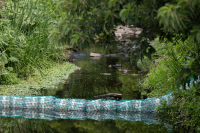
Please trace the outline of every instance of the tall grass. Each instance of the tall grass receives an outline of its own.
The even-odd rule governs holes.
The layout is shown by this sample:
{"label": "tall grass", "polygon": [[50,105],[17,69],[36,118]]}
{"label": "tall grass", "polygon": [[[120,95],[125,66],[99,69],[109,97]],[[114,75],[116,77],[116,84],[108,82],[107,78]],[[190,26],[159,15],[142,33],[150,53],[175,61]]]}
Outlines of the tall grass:
{"label": "tall grass", "polygon": [[[1,23],[0,31],[1,29],[0,36],[0,77],[1,81],[5,80],[5,77],[9,78],[12,72],[17,74],[14,76],[25,78],[34,72],[35,69],[41,71],[41,68],[46,67],[50,61],[55,61],[60,54],[62,50],[56,44],[50,43],[48,37],[51,31],[55,26],[58,20],[63,17],[60,13],[56,8],[56,0],[25,0],[15,1],[7,0],[1,10],[1,14],[0,25]],[[4,84],[2,81],[0,84]]]}
{"label": "tall grass", "polygon": [[179,42],[176,46],[169,42],[161,44],[158,40],[154,46],[157,50],[157,54],[160,58],[154,60],[153,63],[150,68],[150,72],[148,73],[147,77],[144,81],[143,85],[144,87],[152,90],[152,92],[148,95],[152,97],[156,96],[160,96],[164,95],[168,93],[172,90],[177,89],[177,84],[180,77],[180,69],[184,67],[191,67],[194,60],[195,60],[194,56],[191,56],[189,52],[193,51],[194,54],[197,54],[196,50],[196,46],[192,41],[188,40],[184,42],[180,41]]}

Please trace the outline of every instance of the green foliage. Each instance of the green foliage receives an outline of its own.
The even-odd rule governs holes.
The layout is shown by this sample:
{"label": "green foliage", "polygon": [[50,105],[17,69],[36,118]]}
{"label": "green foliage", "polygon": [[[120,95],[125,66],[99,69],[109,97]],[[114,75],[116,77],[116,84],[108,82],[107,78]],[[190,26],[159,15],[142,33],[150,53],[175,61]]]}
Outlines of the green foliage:
{"label": "green foliage", "polygon": [[165,42],[161,44],[157,41],[153,46],[157,49],[157,51],[155,55],[159,57],[153,61],[154,63],[155,64],[151,65],[149,74],[147,74],[147,78],[145,79],[144,84],[143,84],[145,88],[149,88],[154,91],[148,96],[161,96],[170,92],[170,90],[174,90],[176,88],[176,84],[178,87],[180,84],[177,85],[177,81],[178,81],[182,80],[179,77],[181,68],[186,67],[192,67],[193,63],[195,60],[194,56],[190,54],[196,55],[197,53],[196,49],[197,51],[196,45],[189,39],[184,42],[183,42],[179,40],[177,45],[173,45],[172,43],[166,42]]}
{"label": "green foliage", "polygon": [[[151,2],[143,3],[143,4],[138,1],[133,2],[122,0],[108,0],[104,1],[98,0],[92,1],[86,0],[82,1],[76,0],[64,0],[57,5],[62,5],[67,15],[67,19],[61,21],[58,25],[58,29],[55,29],[51,36],[57,37],[58,41],[64,43],[68,43],[74,46],[77,45],[81,48],[89,47],[89,44],[102,45],[107,49],[110,47],[114,48],[116,43],[114,34],[113,34],[115,30],[115,26],[121,24],[130,24],[134,23],[134,25],[140,25],[144,29],[138,42],[138,45],[142,44],[142,51],[131,51],[133,56],[135,52],[141,52],[141,57],[146,56],[151,57],[151,53],[155,52],[154,48],[150,45],[148,40],[154,39],[155,34],[149,34],[149,31],[157,26],[158,22],[147,25],[146,22],[155,20],[155,10],[151,9],[151,12],[149,12],[148,4],[154,7],[157,7],[154,2],[152,5]],[[151,13],[151,17],[149,17],[149,13]],[[99,40],[96,42],[93,40]],[[145,22],[142,21],[145,20]]]}
{"label": "green foliage", "polygon": [[[48,67],[47,62],[56,61],[60,55],[62,49],[57,45],[50,42],[48,38],[51,30],[55,27],[57,22],[64,16],[56,7],[56,0],[47,0],[43,1],[33,0],[25,0],[15,1],[7,0],[1,10],[0,28],[1,32],[0,33],[0,76],[1,84],[6,84],[17,83],[17,77],[26,78],[33,73],[36,69],[40,71],[43,67],[44,68]],[[7,72],[8,68],[12,68],[12,72]]]}
{"label": "green foliage", "polygon": [[[198,76],[200,72],[200,67],[199,61],[200,59],[199,54],[200,48],[200,44],[199,21],[200,14],[199,13],[200,6],[200,1],[196,0],[191,1],[179,0],[175,3],[171,4],[167,4],[158,10],[158,16],[160,25],[164,27],[163,30],[164,32],[168,32],[168,39],[169,39],[175,43],[176,43],[176,41],[180,39],[183,41],[187,40],[189,37],[195,46],[196,44],[196,49],[193,51],[189,51],[190,53],[189,57],[193,57],[195,59],[190,62],[192,62],[192,66],[188,67],[186,66],[182,66],[179,71],[179,75],[177,78],[177,88],[181,83],[185,89],[186,83],[190,83],[190,78],[194,78],[196,81],[198,78]],[[176,40],[172,40],[172,36],[176,36]],[[197,92],[200,92],[198,88],[197,87]]]}
{"label": "green foliage", "polygon": [[[53,95],[60,89],[62,89],[63,85],[70,74],[71,73],[77,69],[79,68],[77,67],[72,64],[67,62],[63,63],[59,63],[59,64],[55,62],[51,62],[51,64],[48,64],[49,68],[47,69],[43,68],[41,71],[43,72],[43,74],[42,76],[40,71],[35,71],[31,76],[27,77],[27,79],[26,80],[22,80],[18,83],[18,80],[16,77],[16,74],[9,72],[9,74],[1,76],[3,77],[1,78],[5,78],[7,79],[0,81],[3,82],[1,83],[6,85],[2,85],[0,87],[0,95],[16,95],[21,96],[32,95]],[[46,90],[48,89],[45,94],[42,94],[42,91],[40,90]],[[11,85],[7,85],[13,83],[17,83],[19,84],[17,84]]]}
{"label": "green foliage", "polygon": [[7,70],[5,74],[4,72],[1,76],[1,79],[0,84],[15,84],[19,83],[19,80],[16,73],[11,72],[7,72]]}
{"label": "green foliage", "polygon": [[[154,40],[158,36],[162,40],[166,39],[170,41],[174,44],[177,44],[177,41],[180,40],[184,41],[188,39],[192,39],[197,46],[197,54],[200,50],[199,43],[200,45],[200,38],[199,27],[200,19],[199,21],[200,14],[199,12],[200,4],[199,0],[194,0],[190,1],[180,0],[175,1],[173,0],[161,0],[163,1],[155,0],[151,1],[145,0],[139,0],[135,1],[127,0],[97,0],[93,1],[87,0],[82,1],[78,0],[62,0],[58,5],[66,12],[67,18],[59,23],[57,29],[50,36],[58,38],[58,42],[68,43],[74,46],[78,44],[80,48],[88,47],[89,44],[102,45],[106,48],[113,47],[116,42],[114,34],[115,26],[122,24],[123,25],[132,24],[143,29],[136,44],[141,46],[141,50],[130,50],[131,54],[131,62],[139,59],[143,59],[146,55],[150,60],[152,54],[155,53],[155,49],[150,45],[150,41]],[[179,77],[177,77],[177,85],[183,84],[185,86],[186,82],[189,82],[190,77],[197,80],[197,75],[200,73],[199,54],[192,55],[195,59],[192,68],[186,67],[181,66],[179,73]],[[95,42],[96,38],[99,42]]]}
{"label": "green foliage", "polygon": [[138,68],[142,71],[148,72],[150,68],[151,64],[151,60],[149,58],[145,57],[144,58],[143,60],[138,60],[137,65]]}
{"label": "green foliage", "polygon": [[181,68],[189,68],[193,67],[193,65],[196,59],[196,55],[198,54],[197,50],[197,45],[189,39],[184,42],[180,40],[178,40],[176,45],[173,45],[173,43],[165,42],[161,44],[155,43],[154,46],[157,50],[156,54],[159,58],[154,60],[154,65],[151,66],[150,72],[144,82],[143,86],[152,90],[152,91],[148,96],[152,97],[157,96],[161,96],[170,92],[171,91],[177,89],[173,92],[174,100],[170,103],[164,102],[162,106],[159,107],[158,112],[163,121],[163,122],[167,120],[169,124],[173,124],[172,132],[192,132],[199,131],[198,118],[199,120],[199,108],[195,108],[195,105],[198,105],[200,101],[198,94],[197,96],[198,84],[189,89],[183,90],[184,86],[183,84],[182,89],[176,88],[177,81],[182,79],[178,77],[180,77],[180,72]]}
{"label": "green foliage", "polygon": [[172,131],[175,132],[183,132],[188,133],[199,132],[200,130],[200,122],[199,124],[200,114],[199,116],[200,109],[198,105],[199,105],[200,101],[200,97],[198,96],[196,96],[196,89],[194,88],[189,88],[191,89],[175,91],[173,94],[173,99],[170,103],[164,102],[163,102],[162,106],[159,107],[157,111],[162,121],[166,123],[167,122],[174,125]]}
{"label": "green foliage", "polygon": [[147,95],[151,97],[158,96],[162,96],[163,94],[167,94],[172,88],[173,90],[176,84],[175,79],[175,78],[172,73],[171,73],[169,68],[167,68],[164,62],[160,62],[159,66],[157,63],[157,66],[153,66],[150,70],[149,74],[147,74],[147,77],[143,84],[144,87],[152,90],[154,91],[149,94]]}

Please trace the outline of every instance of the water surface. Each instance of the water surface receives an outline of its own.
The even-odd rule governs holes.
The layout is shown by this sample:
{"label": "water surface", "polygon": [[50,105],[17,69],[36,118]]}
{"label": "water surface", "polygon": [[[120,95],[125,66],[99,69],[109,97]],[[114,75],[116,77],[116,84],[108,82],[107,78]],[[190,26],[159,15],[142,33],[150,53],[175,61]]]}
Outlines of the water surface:
{"label": "water surface", "polygon": [[[142,76],[136,74],[138,74],[138,70],[136,66],[130,63],[130,58],[125,56],[126,55],[122,56],[121,54],[113,54],[107,55],[103,57],[90,57],[89,54],[91,53],[78,53],[75,55],[75,59],[74,64],[80,67],[81,69],[77,71],[70,75],[68,82],[64,85],[63,90],[59,91],[56,93],[56,97],[63,98],[78,98],[90,100],[95,99],[94,96],[99,95],[110,93],[118,93],[122,94],[122,99],[127,100],[137,99],[141,99],[141,95],[139,91],[139,84],[141,77]],[[122,65],[122,67],[109,67],[109,65],[115,65],[118,64]],[[133,74],[137,75],[135,76],[130,76]]]}
{"label": "water surface", "polygon": [[[78,70],[70,75],[69,78],[59,91],[54,94],[55,97],[60,98],[74,98],[92,100],[96,99],[94,96],[110,93],[118,93],[122,94],[122,99],[124,100],[141,99],[141,94],[139,90],[139,83],[142,78],[144,78],[140,75],[136,75],[138,74],[138,69],[135,65],[130,63],[130,59],[127,55],[115,54],[107,54],[103,57],[89,57],[90,52],[95,52],[105,54],[102,49],[98,47],[99,48],[94,48],[86,49],[75,54],[73,63],[82,69]],[[156,123],[156,119],[155,114],[151,113],[147,114],[139,113],[140,114],[128,113],[120,118],[122,119],[110,120],[102,120],[96,118],[101,118],[101,114],[95,116],[93,120],[91,119],[78,120],[78,118],[84,117],[84,114],[78,114],[78,111],[77,114],[66,117],[66,119],[45,120],[37,119],[15,118],[0,118],[0,132],[37,132],[41,133],[46,132],[65,133],[70,132],[91,133],[102,133],[106,132],[115,133],[117,132],[122,133],[126,132],[129,133],[163,133],[167,132],[166,125],[153,124],[151,123]],[[113,67],[107,67],[110,65],[115,65],[120,64],[123,66],[119,68]],[[49,90],[43,90],[42,94],[47,95]],[[118,69],[130,70],[125,72]],[[134,119],[126,119],[131,117],[134,116]],[[132,74],[136,74],[133,77]],[[127,120],[129,121],[124,121],[124,119]]]}

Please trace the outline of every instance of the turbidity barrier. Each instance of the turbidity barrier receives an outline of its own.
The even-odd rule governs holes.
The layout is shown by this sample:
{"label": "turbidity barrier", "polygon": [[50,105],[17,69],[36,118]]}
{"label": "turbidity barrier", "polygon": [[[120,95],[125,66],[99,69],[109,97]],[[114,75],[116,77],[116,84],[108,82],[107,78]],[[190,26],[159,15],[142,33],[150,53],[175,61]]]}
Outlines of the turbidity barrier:
{"label": "turbidity barrier", "polygon": [[161,97],[149,98],[142,100],[123,100],[119,101],[98,99],[96,100],[74,99],[68,99],[70,98],[63,99],[57,98],[53,96],[25,96],[25,97],[1,95],[0,98],[0,117],[22,117],[32,119],[46,119],[50,120],[55,119],[76,119],[80,120],[89,119],[99,120],[112,119],[117,119],[133,121],[143,121],[150,124],[155,123],[154,117],[154,113],[158,105],[160,105],[162,100],[166,100],[168,103],[172,98],[171,93],[168,94]]}
{"label": "turbidity barrier", "polygon": [[156,115],[156,113],[152,112],[136,112],[124,111],[120,112],[114,111],[92,111],[88,112],[82,111],[75,111],[57,110],[37,109],[26,109],[8,108],[3,108],[5,109],[0,109],[0,116],[3,117],[15,117],[13,118],[19,117],[23,117],[27,119],[42,119],[47,120],[62,119],[66,119],[83,120],[90,119],[100,121],[109,119],[111,120],[115,120],[117,119],[125,121],[140,121],[150,125],[151,124],[157,124]]}
{"label": "turbidity barrier", "polygon": [[25,97],[1,95],[0,98],[0,108],[5,108],[36,109],[41,109],[56,110],[77,111],[84,111],[88,112],[93,111],[125,111],[146,112],[150,112],[155,111],[157,106],[161,104],[161,100],[165,100],[169,102],[172,98],[171,93],[168,94],[160,97],[150,98],[148,98],[144,100],[123,100],[119,101],[111,100],[107,100],[99,99],[95,100],[77,99],[68,99],[70,98],[63,99],[57,98],[53,96],[25,96]]}

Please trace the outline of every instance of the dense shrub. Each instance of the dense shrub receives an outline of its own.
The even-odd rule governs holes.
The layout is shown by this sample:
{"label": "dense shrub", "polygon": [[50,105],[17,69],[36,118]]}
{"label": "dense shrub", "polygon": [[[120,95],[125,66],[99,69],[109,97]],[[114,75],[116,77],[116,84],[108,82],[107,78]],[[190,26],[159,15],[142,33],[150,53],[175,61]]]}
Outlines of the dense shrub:
{"label": "dense shrub", "polygon": [[200,97],[198,96],[196,96],[196,90],[194,87],[186,90],[179,90],[174,92],[173,94],[174,98],[171,102],[172,103],[168,104],[165,101],[157,110],[158,114],[163,122],[168,122],[169,124],[173,124],[172,132],[180,132],[189,133],[200,132],[200,108],[198,105],[200,104]]}
{"label": "dense shrub", "polygon": [[[191,86],[187,89],[184,89],[184,87],[176,84],[181,80],[179,71],[180,72],[181,68],[185,68],[193,66],[195,60],[196,54],[198,54],[196,47],[198,47],[190,40],[186,40],[185,42],[179,41],[177,45],[173,45],[172,43],[165,42],[161,44],[158,41],[154,46],[157,50],[156,54],[160,57],[153,60],[150,68],[150,72],[148,73],[146,78],[143,83],[143,87],[151,89],[152,92],[147,95],[152,97],[157,96],[161,96],[166,94],[173,90],[173,95],[174,99],[170,103],[164,102],[158,109],[158,114],[165,124],[167,120],[167,122],[172,125],[172,132],[196,132],[200,131],[200,127],[199,122],[200,116],[199,114],[200,108],[195,106],[200,103],[200,99],[197,94],[198,86]],[[186,74],[185,76],[187,76],[187,72]]]}
{"label": "dense shrub", "polygon": [[177,45],[173,45],[172,43],[166,42],[161,43],[157,40],[153,46],[156,48],[157,52],[155,53],[158,57],[159,58],[154,58],[151,65],[150,66],[150,71],[147,75],[147,78],[144,80],[143,85],[146,88],[152,89],[152,93],[147,95],[152,96],[161,96],[168,93],[172,90],[177,89],[180,84],[176,85],[178,84],[180,79],[179,76],[179,72],[181,68],[186,67],[191,67],[195,59],[194,56],[191,56],[191,51],[193,54],[197,54],[196,47],[196,45],[190,40],[184,41],[186,42],[179,41]]}
{"label": "dense shrub", "polygon": [[[56,26],[57,21],[61,19],[63,15],[60,11],[56,9],[56,0],[45,0],[41,1],[35,0],[25,0],[15,1],[7,0],[1,10],[0,29],[0,76],[1,84],[8,84],[15,83],[19,80],[12,80],[14,76],[16,79],[17,77],[26,78],[33,73],[35,69],[41,70],[41,68],[48,67],[48,63],[52,61],[56,61],[61,54],[62,47],[61,47],[56,44],[50,42],[48,37],[50,33]],[[12,73],[7,69],[12,69]]]}

